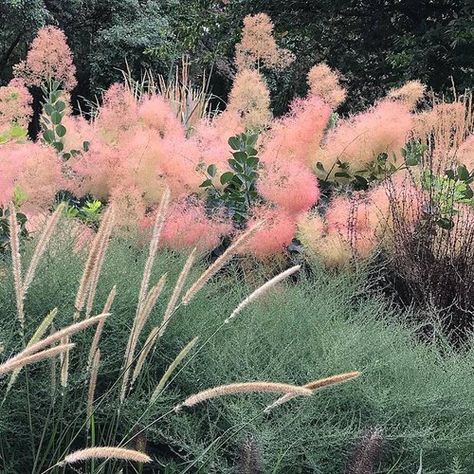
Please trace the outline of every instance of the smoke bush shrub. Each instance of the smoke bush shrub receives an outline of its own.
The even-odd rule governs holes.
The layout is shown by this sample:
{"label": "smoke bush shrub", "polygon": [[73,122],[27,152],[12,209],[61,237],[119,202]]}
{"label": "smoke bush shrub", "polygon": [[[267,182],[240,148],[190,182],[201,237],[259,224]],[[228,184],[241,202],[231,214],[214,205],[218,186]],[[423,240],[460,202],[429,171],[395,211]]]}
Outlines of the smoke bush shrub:
{"label": "smoke bush shrub", "polygon": [[[173,235],[184,228],[172,220],[180,216],[189,223],[193,215],[198,219],[189,239],[170,239],[180,248],[198,241],[210,246],[251,222],[270,216],[259,237],[271,239],[248,247],[260,257],[285,253],[294,239],[297,222],[305,222],[307,211],[313,216],[324,188],[322,210],[329,205],[322,232],[316,230],[317,237],[308,235],[311,225],[300,233],[302,241],[313,242],[310,252],[334,254],[328,261],[341,262],[351,253],[363,257],[368,256],[379,242],[383,219],[389,220],[386,203],[376,189],[381,179],[404,168],[407,158],[403,149],[407,141],[416,138],[423,146],[432,144],[432,158],[441,166],[443,156],[471,161],[470,129],[473,117],[467,111],[468,99],[460,99],[451,104],[435,101],[431,109],[420,113],[414,111],[426,91],[420,82],[412,81],[394,90],[368,110],[355,116],[336,120],[333,111],[346,97],[339,75],[324,64],[317,64],[308,73],[309,95],[295,100],[284,117],[272,119],[269,94],[263,73],[267,70],[284,67],[294,60],[289,52],[278,47],[272,33],[273,26],[267,15],[259,14],[246,18],[241,42],[236,47],[237,72],[227,107],[222,113],[208,114],[203,108],[201,118],[193,117],[192,126],[182,122],[168,96],[158,94],[153,86],[138,94],[131,79],[122,84],[113,84],[104,94],[91,119],[73,116],[68,96],[75,84],[72,57],[63,32],[53,27],[41,28],[25,59],[16,69],[19,78],[0,90],[0,129],[5,126],[8,132],[0,137],[0,163],[1,174],[0,205],[5,205],[16,192],[26,215],[48,207],[54,194],[65,191],[83,201],[98,199],[105,205],[113,203],[117,212],[117,223],[122,233],[145,234],[165,189],[170,189],[176,213],[168,215],[167,227]],[[209,187],[201,184],[209,179],[206,171],[216,168],[220,176],[236,175],[228,142],[229,137],[249,133],[259,133],[252,157],[259,157],[258,169],[247,194],[253,195],[238,212],[239,218],[234,228],[223,221],[220,206],[209,206]],[[50,153],[38,148],[47,170],[31,186],[22,179],[30,175],[12,160],[18,143],[1,145],[5,142],[25,142],[25,152],[39,146],[27,140],[22,131],[31,112],[29,96],[24,84],[46,87],[50,98],[44,105],[42,142],[53,146],[66,163],[61,164],[60,175]],[[212,183],[217,194],[230,191],[229,183]],[[329,195],[341,192],[348,198],[327,204]],[[209,223],[210,235],[198,237],[197,232]],[[350,196],[352,190],[369,190],[367,194]],[[338,212],[337,225],[330,222]],[[15,106],[9,101],[13,93]],[[345,217],[352,222],[343,224]]]}

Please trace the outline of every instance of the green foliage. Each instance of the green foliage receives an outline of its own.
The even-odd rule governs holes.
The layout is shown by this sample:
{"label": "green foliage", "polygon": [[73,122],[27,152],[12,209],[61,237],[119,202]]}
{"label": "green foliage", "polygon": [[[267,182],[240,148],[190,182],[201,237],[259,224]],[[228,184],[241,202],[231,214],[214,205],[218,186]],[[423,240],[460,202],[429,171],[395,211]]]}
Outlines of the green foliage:
{"label": "green foliage", "polygon": [[4,144],[11,141],[20,142],[18,143],[24,142],[27,138],[27,133],[28,133],[26,129],[18,125],[12,125],[10,128],[0,133],[0,145]]}
{"label": "green foliage", "polygon": [[450,169],[446,170],[444,175],[434,175],[432,170],[425,170],[422,174],[421,183],[423,189],[429,192],[435,207],[434,211],[437,215],[436,223],[441,227],[448,230],[454,226],[453,217],[459,213],[458,204],[462,204],[474,206],[474,193],[471,187],[472,182],[474,182],[474,171],[470,173],[464,165],[459,165],[456,170]]}
{"label": "green foliage", "polygon": [[381,153],[371,162],[366,164],[365,168],[351,172],[350,163],[338,159],[330,169],[326,170],[321,162],[316,162],[316,169],[321,172],[327,173],[326,178],[320,182],[325,187],[330,186],[329,179],[334,170],[334,182],[348,184],[356,191],[369,189],[370,185],[376,182],[384,179],[399,171],[407,169],[411,167],[420,165],[428,146],[416,140],[409,140],[401,151],[403,161],[400,165],[396,166],[397,157],[393,156],[391,161],[386,153]]}
{"label": "green foliage", "polygon": [[[42,86],[43,96],[44,100],[43,105],[43,112],[41,117],[42,139],[44,143],[54,147],[62,159],[66,161],[72,157],[82,152],[82,150],[65,150],[64,145],[64,138],[67,132],[66,127],[61,123],[66,113],[66,104],[62,98],[64,91],[61,90],[59,81],[53,81]],[[86,140],[83,144],[83,151],[87,151],[89,144]]]}
{"label": "green foliage", "polygon": [[248,211],[252,203],[258,199],[258,194],[256,188],[256,183],[260,167],[260,163],[255,147],[259,135],[243,133],[230,138],[228,142],[232,150],[232,158],[228,160],[231,171],[227,171],[221,174],[218,179],[219,183],[217,186],[213,183],[218,171],[216,165],[212,164],[207,167],[206,172],[207,178],[200,186],[206,189],[208,194],[208,205],[212,208],[219,208],[224,207],[229,213],[232,218],[238,223],[242,223],[248,218]]}
{"label": "green foliage", "polygon": [[[296,285],[288,283],[247,307],[232,324],[221,327],[223,321],[254,286],[244,281],[237,266],[231,266],[199,294],[189,307],[180,307],[131,395],[118,413],[118,389],[113,385],[120,370],[135,308],[146,254],[126,240],[114,239],[107,255],[94,309],[100,311],[112,286],[117,283],[117,296],[101,342],[102,361],[99,372],[98,393],[94,422],[96,444],[117,444],[130,438],[137,428],[146,427],[146,451],[157,460],[152,469],[168,465],[168,473],[197,472],[228,474],[234,472],[244,437],[255,436],[263,453],[263,472],[276,473],[299,472],[342,473],[354,444],[369,427],[383,426],[384,448],[379,471],[413,474],[419,467],[419,452],[423,449],[423,473],[451,472],[453,458],[469,473],[474,469],[472,430],[474,419],[474,384],[471,377],[474,353],[470,348],[456,354],[439,338],[438,345],[417,343],[412,329],[393,321],[410,315],[394,315],[380,298],[364,297],[363,274],[329,274],[318,268],[313,277],[302,277]],[[84,367],[94,330],[73,337],[76,346],[71,354],[69,387],[62,393],[59,387],[53,388],[47,361],[21,372],[0,411],[4,468],[8,473],[41,472],[72,446],[79,448],[87,445],[87,434],[84,426],[88,375]],[[56,328],[70,323],[85,254],[73,252],[67,232],[58,233],[39,268],[40,277],[33,282],[26,301],[27,328],[25,336],[27,341],[50,308],[57,306]],[[234,381],[271,380],[302,384],[317,378],[356,369],[364,374],[357,380],[287,404],[264,416],[263,408],[275,398],[270,395],[231,396],[215,400],[176,414],[169,409],[188,395],[206,388]],[[11,274],[0,274],[0,314],[2,321],[0,336],[7,354],[15,353],[22,345],[16,321],[10,316],[15,313]],[[199,334],[200,340],[194,351],[173,374],[166,389],[145,416],[149,400],[163,373],[189,341]],[[175,282],[186,256],[161,250],[151,277],[153,282],[166,270],[170,282]],[[146,329],[160,322],[172,289],[171,283],[160,298]],[[103,472],[117,472],[120,466],[111,464]],[[26,254],[31,258],[32,246],[27,243]],[[200,269],[193,270],[190,281],[196,278]],[[40,458],[34,471],[31,464],[36,457]]]}
{"label": "green foliage", "polygon": [[437,93],[451,88],[450,76],[454,76],[458,90],[472,88],[474,29],[472,1],[466,0],[437,0],[419,3],[415,9],[410,1],[388,3],[381,11],[376,0],[340,0],[337,4],[328,0],[310,2],[306,0],[284,1],[257,0],[224,2],[220,0],[146,0],[104,0],[99,2],[44,0],[6,0],[0,3],[0,14],[4,27],[0,33],[0,71],[2,82],[7,82],[13,64],[23,58],[26,48],[38,29],[46,23],[59,25],[66,33],[78,67],[78,94],[90,98],[101,89],[120,79],[118,68],[123,68],[126,58],[135,75],[143,68],[152,68],[155,72],[166,73],[182,54],[190,54],[198,71],[214,65],[213,92],[223,97],[227,94],[233,73],[232,62],[243,19],[248,14],[267,12],[275,23],[275,35],[280,45],[291,50],[298,58],[294,65],[283,72],[267,73],[267,80],[272,92],[273,109],[277,115],[286,110],[290,99],[307,91],[306,75],[312,65],[323,60],[342,73],[349,90],[347,105],[342,106],[344,111],[358,111],[370,105],[390,88],[412,79],[420,79]]}
{"label": "green foliage", "polygon": [[103,209],[103,205],[101,201],[96,199],[94,200],[87,200],[84,204],[80,205],[76,205],[70,200],[66,206],[64,211],[66,216],[70,218],[75,218],[79,219],[88,225],[92,226],[97,227],[100,221],[101,213]]}

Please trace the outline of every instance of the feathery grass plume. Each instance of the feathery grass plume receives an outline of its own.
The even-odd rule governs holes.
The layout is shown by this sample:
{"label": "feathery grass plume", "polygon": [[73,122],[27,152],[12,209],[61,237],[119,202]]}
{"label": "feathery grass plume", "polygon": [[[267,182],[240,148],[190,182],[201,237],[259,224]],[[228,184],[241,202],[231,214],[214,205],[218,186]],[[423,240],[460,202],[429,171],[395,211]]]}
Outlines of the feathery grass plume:
{"label": "feathery grass plume", "polygon": [[[97,325],[93,340],[91,344],[90,350],[88,358],[88,368],[90,367],[94,357],[96,351],[97,351],[100,339],[104,328],[105,320],[101,320]],[[109,294],[103,309],[101,313],[109,313],[114,300],[116,295],[116,286],[115,284]]]}
{"label": "feathery grass plume", "polygon": [[[61,369],[60,374],[60,383],[62,388],[67,388],[69,369],[69,351],[67,350],[60,354],[60,365]],[[69,344],[69,336],[65,335],[61,340],[61,344],[65,346]]]}
{"label": "feathery grass plume", "polygon": [[162,336],[169,322],[169,320],[174,311],[175,311],[178,299],[182,291],[188,275],[194,263],[195,259],[196,252],[197,248],[194,248],[188,257],[178,278],[174,289],[167,306],[164,314],[163,319],[159,333],[159,337]]}
{"label": "feathery grass plume", "polygon": [[62,202],[56,209],[53,214],[51,214],[46,223],[37,244],[23,281],[23,299],[24,299],[36,273],[37,268],[42,257],[45,251],[58,222],[65,205]]}
{"label": "feathery grass plume", "polygon": [[254,435],[248,434],[244,440],[241,447],[237,464],[237,474],[260,474],[264,472],[262,460],[262,456],[261,447]]}
{"label": "feathery grass plume", "polygon": [[199,338],[197,336],[187,344],[180,352],[175,359],[170,365],[160,380],[152,395],[150,399],[150,404],[153,404],[157,399],[160,394],[163,390],[167,382],[177,367],[186,357],[196,344]]}
{"label": "feathery grass plume", "polygon": [[233,384],[223,385],[202,391],[189,397],[180,404],[175,407],[175,411],[179,411],[183,407],[191,407],[204,401],[215,398],[228,395],[246,393],[285,393],[304,396],[309,396],[312,394],[312,390],[299,386],[282,383],[277,383],[261,381],[256,382],[234,383]]}
{"label": "feathery grass plume", "polygon": [[176,284],[165,311],[161,324],[153,328],[147,338],[143,348],[140,354],[132,376],[132,385],[139,375],[142,369],[147,356],[154,346],[156,340],[162,336],[176,307],[178,299],[181,293],[190,270],[195,260],[196,248],[194,248],[187,260],[177,280]]}
{"label": "feathery grass plume", "polygon": [[85,315],[86,319],[90,317],[92,310],[99,279],[109,242],[110,237],[113,229],[115,217],[113,207],[109,207],[108,214],[103,234],[102,234],[100,243],[97,250],[97,254],[91,274]]}
{"label": "feathery grass plume", "polygon": [[166,188],[161,199],[157,213],[149,248],[149,254],[145,266],[139,294],[138,305],[138,312],[145,301],[146,296],[148,292],[148,287],[152,269],[158,247],[160,237],[170,200],[170,192],[169,188]]}
{"label": "feathery grass plume", "polygon": [[[47,314],[47,315],[38,327],[33,335],[27,344],[27,348],[28,347],[35,343],[39,341],[53,321],[58,312],[57,308],[55,308]],[[5,399],[15,382],[21,370],[21,367],[14,371],[11,375],[9,383],[5,392],[4,399]]]}
{"label": "feathery grass plume", "polygon": [[14,205],[10,201],[9,208],[9,230],[12,259],[12,265],[14,281],[17,310],[17,316],[20,322],[21,328],[23,330],[25,321],[23,301],[23,285],[22,280],[21,257],[20,252],[19,229]]}
{"label": "feathery grass plume", "polygon": [[159,281],[150,291],[141,307],[137,308],[137,312],[128,341],[124,357],[124,371],[120,397],[120,401],[123,402],[127,392],[131,368],[138,339],[145,324],[149,317],[158,298],[161,293],[166,281],[167,274],[164,274]]}
{"label": "feathery grass plume", "polygon": [[8,360],[8,364],[12,364],[25,357],[38,352],[44,348],[59,341],[66,336],[70,336],[88,327],[105,319],[109,314],[101,314],[86,320],[84,320],[66,327],[27,347],[15,356]]}
{"label": "feathery grass plume", "polygon": [[[302,386],[313,391],[348,381],[358,377],[362,374],[360,373],[362,372],[355,371],[336,375],[314,381],[308,383]],[[287,402],[296,396],[292,394],[285,394],[270,405],[265,408],[264,412],[267,413],[273,409]]]}
{"label": "feathery grass plume", "polygon": [[134,450],[124,448],[112,447],[92,447],[76,451],[66,456],[63,461],[58,464],[58,466],[62,466],[92,459],[113,459],[130,461],[132,462],[147,463],[151,462],[151,458],[144,453]]}
{"label": "feathery grass plume", "polygon": [[4,363],[0,365],[0,375],[3,374],[14,371],[27,365],[46,359],[54,357],[59,354],[61,355],[73,348],[75,344],[70,343],[68,344],[62,344],[52,348],[19,358],[15,356],[8,360]]}
{"label": "feathery grass plume", "polygon": [[213,262],[197,279],[186,292],[182,299],[182,304],[187,305],[191,300],[219,270],[241,249],[245,246],[245,245],[263,225],[266,221],[260,221],[243,233],[226,249],[224,253]]}
{"label": "feathery grass plume", "polygon": [[231,314],[224,322],[229,323],[248,305],[255,300],[264,294],[270,289],[277,284],[291,275],[300,270],[301,266],[300,265],[296,265],[279,274],[273,278],[268,281],[258,288],[240,303],[234,310]]}
{"label": "feathery grass plume", "polygon": [[381,427],[375,427],[365,432],[360,439],[353,453],[350,461],[345,471],[345,474],[374,474],[376,471],[376,463],[380,457],[383,439]]}
{"label": "feathery grass plume", "polygon": [[100,362],[100,351],[101,350],[97,349],[94,355],[93,361],[92,363],[90,376],[89,381],[88,393],[87,404],[87,409],[86,411],[87,415],[87,419],[90,419],[93,409],[93,405],[97,380],[98,373]]}
{"label": "feathery grass plume", "polygon": [[106,245],[108,241],[103,238],[107,231],[108,222],[111,217],[111,213],[109,209],[104,215],[97,233],[94,238],[90,247],[89,252],[81,279],[74,304],[75,308],[74,320],[78,319],[86,301],[90,288],[91,280],[96,264],[97,257],[100,252],[101,245]]}

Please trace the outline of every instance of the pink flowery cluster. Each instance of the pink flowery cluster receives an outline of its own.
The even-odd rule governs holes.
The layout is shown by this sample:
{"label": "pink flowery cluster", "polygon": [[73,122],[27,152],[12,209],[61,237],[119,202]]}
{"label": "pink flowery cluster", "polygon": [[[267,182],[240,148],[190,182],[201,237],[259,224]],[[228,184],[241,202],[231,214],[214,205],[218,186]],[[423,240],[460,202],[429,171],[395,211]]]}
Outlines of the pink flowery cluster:
{"label": "pink flowery cluster", "polygon": [[[69,107],[62,120],[67,132],[63,139],[64,151],[81,150],[65,162],[49,147],[40,141],[0,145],[0,206],[6,206],[11,199],[21,199],[24,210],[32,215],[51,206],[58,190],[68,190],[78,196],[92,196],[115,206],[117,230],[137,233],[148,232],[165,189],[170,189],[172,198],[163,231],[162,246],[181,249],[195,246],[202,250],[216,248],[223,237],[241,232],[220,208],[210,212],[206,205],[206,191],[201,185],[207,177],[205,170],[212,164],[217,167],[218,175],[230,170],[228,161],[231,156],[228,137],[245,132],[258,133],[257,151],[261,166],[255,185],[259,198],[250,206],[246,227],[262,221],[263,225],[246,245],[245,251],[263,259],[283,253],[295,237],[299,237],[309,251],[323,257],[328,266],[337,266],[355,256],[368,257],[390,231],[390,195],[382,184],[362,193],[335,195],[323,213],[317,209],[321,193],[320,180],[343,186],[345,181],[336,175],[337,163],[344,162],[351,173],[368,166],[383,153],[390,162],[397,162],[408,137],[430,133],[442,136],[452,133],[453,121],[459,119],[458,108],[437,105],[428,113],[417,113],[413,110],[424,94],[424,85],[415,81],[392,91],[368,110],[346,118],[340,118],[334,127],[329,126],[336,109],[347,96],[338,74],[323,63],[313,67],[308,74],[308,95],[293,101],[287,114],[279,118],[272,118],[269,89],[258,65],[275,68],[287,64],[291,55],[276,44],[270,19],[264,14],[246,18],[242,39],[236,50],[239,69],[229,96],[227,108],[222,113],[204,117],[187,130],[166,98],[157,94],[148,94],[138,99],[124,84],[113,84],[106,92],[94,120],[71,115]],[[72,56],[63,32],[51,26],[40,30],[25,59],[15,70],[18,78],[0,89],[0,128],[14,124],[26,126],[31,114],[31,97],[26,86],[57,80],[66,92],[76,85]],[[459,146],[458,155],[467,163],[474,163],[473,142],[471,135]],[[413,202],[420,201],[417,189],[395,181],[395,188],[409,190]],[[409,213],[403,218],[415,222],[418,217]]]}

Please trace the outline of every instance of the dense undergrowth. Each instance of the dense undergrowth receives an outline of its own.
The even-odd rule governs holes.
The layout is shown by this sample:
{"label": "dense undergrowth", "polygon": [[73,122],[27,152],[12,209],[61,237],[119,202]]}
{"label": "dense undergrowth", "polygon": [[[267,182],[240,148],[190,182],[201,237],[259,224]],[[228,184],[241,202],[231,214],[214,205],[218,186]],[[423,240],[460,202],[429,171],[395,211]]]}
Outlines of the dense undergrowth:
{"label": "dense undergrowth", "polygon": [[[173,472],[234,472],[248,449],[264,469],[244,472],[300,472],[343,473],[348,466],[361,436],[369,429],[381,429],[382,447],[375,461],[376,472],[416,473],[422,452],[423,473],[446,473],[457,463],[467,472],[474,468],[472,453],[474,391],[471,383],[474,354],[468,347],[462,354],[452,351],[443,338],[427,345],[418,341],[415,328],[396,321],[383,298],[362,294],[364,275],[351,272],[332,274],[319,267],[311,276],[300,274],[297,283],[286,282],[250,305],[229,326],[222,323],[242,298],[258,284],[258,269],[252,280],[244,279],[240,260],[225,268],[189,305],[178,310],[152,356],[141,379],[121,407],[116,382],[135,312],[145,253],[127,240],[114,239],[109,249],[100,281],[95,308],[99,313],[112,286],[117,284],[117,294],[100,345],[102,359],[97,387],[94,435],[95,445],[116,444],[140,432],[128,445],[149,453],[154,459],[151,470]],[[3,472],[43,472],[70,450],[81,448],[91,441],[85,426],[88,376],[85,366],[91,338],[90,331],[75,336],[67,388],[52,379],[49,361],[24,369],[0,409]],[[84,255],[71,252],[72,241],[63,228],[48,251],[26,299],[27,338],[44,317],[46,308],[58,307],[57,328],[71,323]],[[276,380],[297,384],[356,369],[363,373],[357,380],[320,392],[306,400],[294,400],[264,415],[263,410],[273,399],[268,394],[230,397],[176,413],[168,411],[184,397],[208,387],[237,381]],[[0,337],[8,355],[21,349],[9,262],[3,258],[0,312],[4,316]],[[149,409],[149,398],[161,376],[180,350],[197,335],[200,341],[156,403]],[[173,252],[159,252],[152,279],[167,270],[171,283],[176,279],[187,256]],[[158,301],[147,326],[153,327],[160,319],[169,295],[169,289]],[[33,471],[34,458],[45,456]],[[200,272],[198,267],[190,280]]]}

